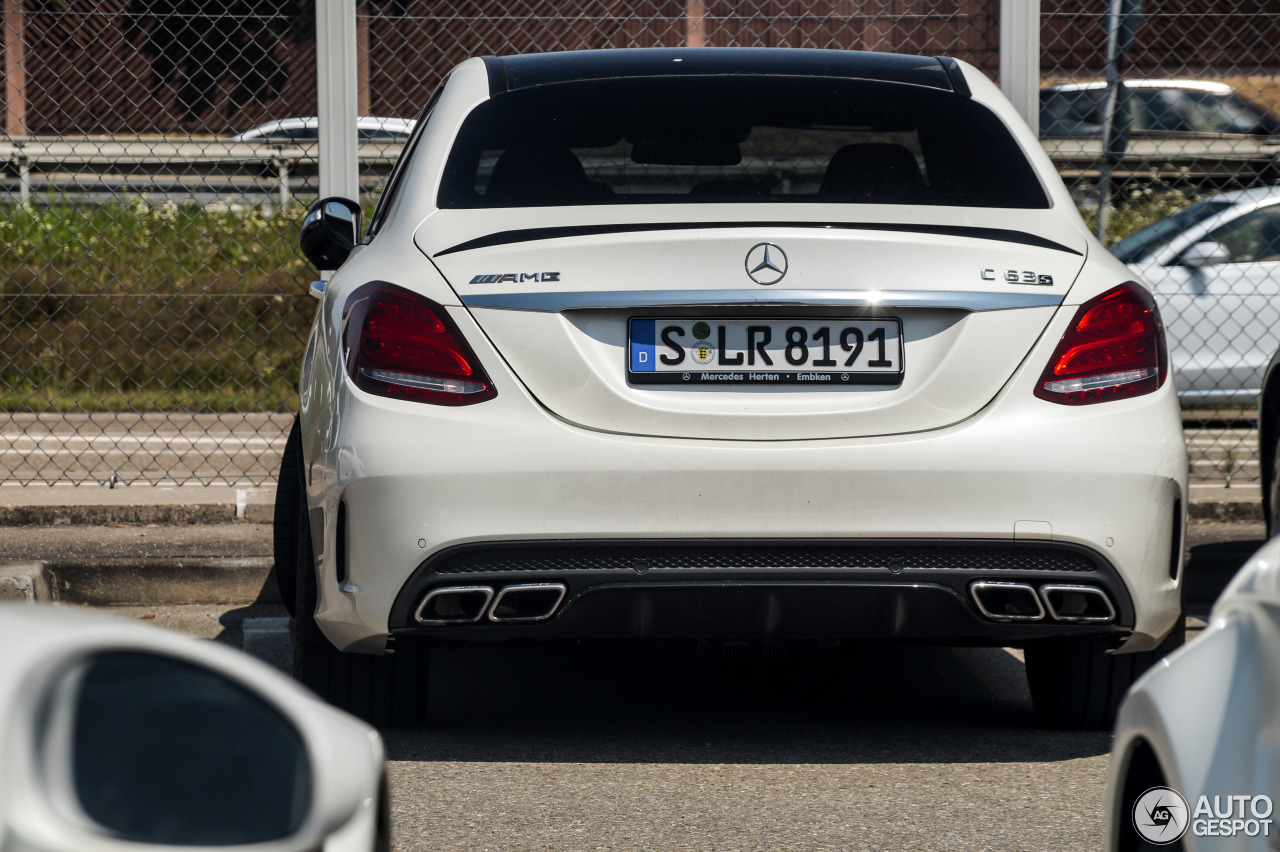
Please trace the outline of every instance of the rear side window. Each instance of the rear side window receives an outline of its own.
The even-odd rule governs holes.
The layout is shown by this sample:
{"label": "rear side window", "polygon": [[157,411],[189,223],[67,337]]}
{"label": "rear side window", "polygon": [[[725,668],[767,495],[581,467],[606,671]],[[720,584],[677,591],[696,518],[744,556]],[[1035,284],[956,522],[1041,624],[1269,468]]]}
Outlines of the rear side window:
{"label": "rear side window", "polygon": [[1078,90],[1041,90],[1040,128],[1043,136],[1085,136],[1100,135],[1103,123],[1102,103],[1106,93],[1105,89],[1082,89]]}
{"label": "rear side window", "polygon": [[785,202],[905,204],[1045,209],[1050,203],[1036,174],[1004,124],[988,108],[955,94],[922,87],[848,79],[734,76],[632,78],[547,85],[499,95],[477,107],[464,122],[449,158],[437,202],[442,209],[654,203]]}

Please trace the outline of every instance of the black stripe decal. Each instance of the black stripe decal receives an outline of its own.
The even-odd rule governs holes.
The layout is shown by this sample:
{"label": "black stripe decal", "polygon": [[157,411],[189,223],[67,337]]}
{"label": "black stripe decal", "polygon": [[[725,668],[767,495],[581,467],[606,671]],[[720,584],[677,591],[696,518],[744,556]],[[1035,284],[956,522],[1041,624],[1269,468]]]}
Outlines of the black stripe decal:
{"label": "black stripe decal", "polygon": [[706,222],[611,224],[534,228],[502,231],[454,245],[434,254],[437,258],[454,253],[508,244],[573,237],[653,231],[664,231],[742,228],[801,228],[879,231],[930,234],[999,241],[1044,248],[1081,256],[1082,252],[1056,242],[1025,232],[1004,229],[963,226],[887,223],[857,223],[835,222],[744,221],[740,222]]}

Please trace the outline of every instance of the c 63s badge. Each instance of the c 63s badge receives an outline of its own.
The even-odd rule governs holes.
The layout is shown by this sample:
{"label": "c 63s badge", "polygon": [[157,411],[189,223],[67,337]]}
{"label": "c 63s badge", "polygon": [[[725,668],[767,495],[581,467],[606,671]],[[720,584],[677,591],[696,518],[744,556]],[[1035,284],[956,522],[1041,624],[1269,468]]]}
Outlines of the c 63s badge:
{"label": "c 63s badge", "polygon": [[980,270],[980,278],[986,281],[1003,280],[1010,283],[1043,286],[1052,286],[1054,282],[1051,275],[1039,274],[1033,271],[1010,269],[1001,271],[991,268],[984,268]]}

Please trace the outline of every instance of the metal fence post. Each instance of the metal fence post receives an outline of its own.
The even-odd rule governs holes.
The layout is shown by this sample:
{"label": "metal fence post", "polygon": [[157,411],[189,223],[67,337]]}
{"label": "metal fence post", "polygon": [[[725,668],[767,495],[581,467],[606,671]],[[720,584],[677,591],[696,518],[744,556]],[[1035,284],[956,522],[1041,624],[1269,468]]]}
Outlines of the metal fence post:
{"label": "metal fence post", "polygon": [[1000,38],[999,77],[1002,90],[1035,134],[1039,134],[1040,44],[1040,0],[1000,0]]}
{"label": "metal fence post", "polygon": [[359,201],[357,126],[357,67],[356,0],[321,0],[316,5],[317,70],[319,137],[319,187],[321,197],[340,196]]}
{"label": "metal fence post", "polygon": [[20,201],[20,205],[26,209],[32,209],[32,192],[31,169],[30,162],[25,156],[19,155],[18,160]]}
{"label": "metal fence post", "polygon": [[276,161],[279,201],[280,206],[282,210],[286,210],[291,202],[291,193],[289,184],[290,162],[287,158],[280,157]]}

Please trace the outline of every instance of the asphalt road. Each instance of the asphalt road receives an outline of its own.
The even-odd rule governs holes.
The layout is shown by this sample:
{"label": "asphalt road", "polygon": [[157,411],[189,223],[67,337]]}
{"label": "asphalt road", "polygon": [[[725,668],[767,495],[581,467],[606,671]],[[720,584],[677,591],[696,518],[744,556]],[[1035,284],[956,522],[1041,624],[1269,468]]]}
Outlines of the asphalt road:
{"label": "asphalt road", "polygon": [[7,481],[40,483],[67,480],[91,483],[106,483],[114,476],[122,485],[136,482],[256,485],[273,482],[294,415],[257,413],[195,414],[177,412],[140,414],[120,413],[71,414],[0,414],[0,467]]}
{"label": "asphalt road", "polygon": [[[624,644],[438,648],[432,655],[431,724],[386,732],[395,850],[641,850],[1076,849],[1099,845],[1109,734],[1041,731],[1034,721],[1020,661],[1014,651],[860,643],[849,647],[809,646],[775,649],[685,645],[657,648]],[[287,665],[287,623],[279,606],[115,608],[123,615],[242,646],[281,666]]]}
{"label": "asphalt road", "polygon": [[[9,482],[46,482],[64,480],[103,483],[115,475],[120,483],[149,482],[153,483],[198,482],[203,484],[260,485],[275,480],[292,414],[192,414],[176,413],[141,414],[117,413],[46,415],[0,413],[0,468]],[[1193,480],[1222,482],[1228,474],[1238,483],[1258,478],[1256,429],[1220,425],[1184,429]]]}
{"label": "asphalt road", "polygon": [[[1014,651],[861,643],[845,647],[561,645],[440,648],[433,653],[430,725],[386,732],[396,850],[653,850],[1074,849],[1099,847],[1110,736],[1106,733],[1044,731],[1035,724],[1020,660]],[[116,608],[123,615],[227,642],[288,667],[287,620],[278,605],[246,607]],[[1201,614],[1265,535],[1260,524],[1193,523],[1189,530],[1190,609]]]}

